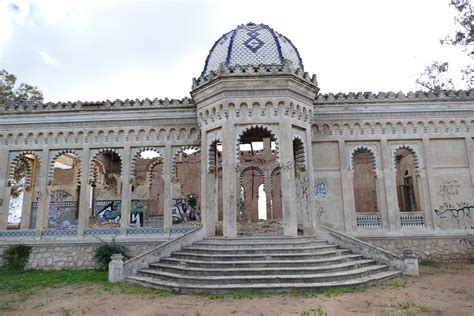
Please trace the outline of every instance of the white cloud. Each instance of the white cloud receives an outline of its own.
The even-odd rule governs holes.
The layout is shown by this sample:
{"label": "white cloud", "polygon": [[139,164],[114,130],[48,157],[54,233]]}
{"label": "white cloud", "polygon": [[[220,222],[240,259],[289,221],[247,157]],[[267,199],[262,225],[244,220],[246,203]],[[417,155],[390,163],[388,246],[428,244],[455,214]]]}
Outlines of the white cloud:
{"label": "white cloud", "polygon": [[[417,0],[381,1],[376,0],[304,1],[256,1],[252,0],[230,1],[143,1],[119,0],[94,1],[12,0],[0,7],[0,66],[17,75],[20,80],[37,86],[43,91],[47,101],[70,100],[94,100],[124,98],[182,97],[189,94],[192,78],[199,76],[208,52],[215,40],[238,25],[249,22],[264,23],[290,38],[297,47],[303,59],[306,71],[317,74],[322,91],[390,90],[394,91],[416,89],[414,77],[434,59],[448,59],[461,65],[464,55],[456,48],[440,46],[439,39],[452,30],[454,12],[447,1]],[[16,4],[20,10],[12,10],[9,4]]]}
{"label": "white cloud", "polygon": [[52,66],[56,67],[60,65],[59,64],[55,59],[50,56],[45,52],[40,50],[37,51],[39,55],[43,60],[46,63],[51,66]]}

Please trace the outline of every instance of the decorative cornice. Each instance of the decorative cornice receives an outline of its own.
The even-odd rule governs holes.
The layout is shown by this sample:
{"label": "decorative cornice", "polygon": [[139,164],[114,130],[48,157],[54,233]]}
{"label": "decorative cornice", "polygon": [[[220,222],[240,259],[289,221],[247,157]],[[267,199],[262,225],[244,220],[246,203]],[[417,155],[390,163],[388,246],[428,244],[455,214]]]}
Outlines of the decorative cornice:
{"label": "decorative cornice", "polygon": [[377,94],[370,92],[357,92],[341,93],[333,94],[335,93],[319,94],[316,99],[315,104],[319,105],[328,104],[366,103],[392,103],[409,102],[432,101],[459,100],[470,100],[474,101],[474,89],[468,90],[460,90],[454,91],[450,90],[446,90],[436,93],[432,91],[427,92],[423,91],[410,92],[406,93],[400,92],[396,93],[391,91],[387,92],[378,92]]}
{"label": "decorative cornice", "polygon": [[313,73],[312,77],[300,67],[293,69],[291,61],[285,59],[282,65],[273,64],[269,65],[262,64],[256,65],[242,65],[230,66],[224,63],[222,63],[217,71],[211,71],[208,75],[197,78],[199,79],[193,78],[192,90],[193,90],[220,77],[243,76],[247,77],[269,75],[280,75],[284,74],[294,75],[315,86],[317,86],[317,78]]}
{"label": "decorative cornice", "polygon": [[78,101],[74,102],[61,102],[53,103],[51,102],[45,103],[30,101],[17,101],[7,104],[0,105],[0,114],[10,113],[53,112],[78,111],[87,111],[120,110],[154,109],[159,109],[183,107],[193,107],[194,105],[192,99],[188,97],[181,99],[159,99],[155,98],[154,100],[147,99],[139,100],[140,99],[131,100],[127,99],[123,101],[118,99],[114,101],[106,100],[107,101],[85,102]]}

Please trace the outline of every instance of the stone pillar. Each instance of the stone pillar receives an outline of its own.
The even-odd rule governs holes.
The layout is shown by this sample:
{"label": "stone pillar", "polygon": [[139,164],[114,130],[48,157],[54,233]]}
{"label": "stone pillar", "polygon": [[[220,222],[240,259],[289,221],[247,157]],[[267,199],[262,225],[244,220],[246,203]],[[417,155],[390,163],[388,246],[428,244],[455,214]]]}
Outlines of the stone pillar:
{"label": "stone pillar", "polygon": [[393,158],[391,154],[391,149],[386,139],[381,139],[381,151],[382,155],[381,160],[383,171],[386,201],[387,205],[388,229],[391,231],[400,229],[400,213],[398,203],[397,191],[396,184],[396,171],[393,167]]}
{"label": "stone pillar", "polygon": [[343,212],[345,232],[352,232],[356,224],[355,217],[355,204],[354,200],[353,179],[353,175],[350,169],[344,140],[339,140],[338,143],[339,154],[339,158],[341,173],[341,189],[343,204]]}
{"label": "stone pillar", "polygon": [[[25,190],[23,196],[21,216],[20,229],[31,229],[32,202],[33,198],[34,190],[34,182],[35,180],[33,176],[32,179],[32,183],[31,187],[27,190]],[[47,209],[48,211],[48,215],[46,218],[46,226],[47,228],[49,217],[49,200]],[[34,175],[34,171],[37,166],[37,162],[35,160],[35,162],[32,169]]]}
{"label": "stone pillar", "polygon": [[389,220],[386,202],[384,188],[384,178],[383,173],[381,170],[377,169],[376,171],[375,169],[376,177],[376,186],[377,204],[377,208],[379,213],[380,213],[382,224],[382,229],[384,230],[388,230],[389,228],[389,223],[388,225]]}
{"label": "stone pillar", "polygon": [[80,186],[79,198],[78,223],[78,236],[84,236],[84,231],[88,226],[88,222],[89,218],[92,214],[92,210],[90,206],[92,201],[90,201],[92,188],[88,181],[90,177],[90,150],[88,146],[83,148],[82,155],[81,167]]}
{"label": "stone pillar", "polygon": [[172,148],[170,144],[166,144],[165,148],[164,163],[164,172],[163,176],[164,182],[163,217],[163,227],[165,234],[169,233],[172,225],[172,207],[173,203],[172,198],[172,171],[173,165]]}
{"label": "stone pillar", "polygon": [[280,149],[281,179],[282,201],[283,231],[285,236],[297,236],[298,233],[297,228],[297,218],[296,195],[295,164],[293,154],[293,140],[291,134],[292,127],[289,120],[280,121]]}
{"label": "stone pillar", "polygon": [[317,215],[315,209],[315,193],[314,188],[315,180],[313,168],[312,143],[311,127],[309,124],[306,129],[305,153],[306,155],[306,172],[308,179],[308,186],[307,190],[308,198],[307,210],[308,214],[308,225],[305,226],[305,234],[310,235],[314,235],[315,233],[317,221]]}
{"label": "stone pillar", "polygon": [[[434,219],[432,206],[433,202],[431,199],[435,196],[436,192],[434,181],[434,172],[432,166],[432,161],[433,157],[430,145],[429,138],[425,137],[423,139],[423,146],[424,162],[425,170],[419,170],[421,176],[422,174],[421,189],[419,186],[419,192],[423,192],[424,196],[425,196],[423,204],[424,204],[424,210],[426,222],[426,227],[435,230],[437,229]],[[422,159],[422,156],[417,158]]]}
{"label": "stone pillar", "polygon": [[271,198],[271,171],[267,166],[264,170],[264,189],[266,196],[266,206],[267,220],[272,219],[273,219],[273,214]]}
{"label": "stone pillar", "polygon": [[222,155],[223,177],[223,235],[226,237],[237,237],[237,222],[236,218],[237,214],[237,205],[236,201],[237,195],[237,187],[236,174],[237,170],[236,151],[236,138],[234,126],[232,122],[226,121],[223,126],[223,150]]}
{"label": "stone pillar", "polygon": [[471,182],[471,193],[474,194],[474,147],[473,140],[470,136],[466,136],[465,138],[467,153],[469,166]]}
{"label": "stone pillar", "polygon": [[210,144],[207,143],[207,134],[204,132],[201,138],[201,218],[202,224],[206,232],[206,236],[215,236],[215,231],[217,216],[217,185],[218,163],[216,160],[216,165],[214,170],[210,170],[208,164],[210,152]]}
{"label": "stone pillar", "polygon": [[41,230],[47,227],[49,214],[50,195],[48,187],[48,180],[49,158],[49,149],[47,148],[42,151],[40,164],[39,179],[38,183],[39,185],[39,194],[36,225],[37,233],[39,237],[41,234]]}
{"label": "stone pillar", "polygon": [[2,148],[0,151],[0,230],[5,230],[7,227],[8,216],[10,195],[11,189],[8,185],[7,180],[8,182],[9,164],[9,152],[7,148]]}
{"label": "stone pillar", "polygon": [[124,281],[124,277],[123,268],[124,267],[123,256],[122,254],[113,254],[111,257],[111,261],[109,262],[108,277],[109,282],[113,283],[122,282]]}
{"label": "stone pillar", "polygon": [[130,144],[125,144],[123,151],[122,163],[121,178],[122,185],[121,192],[121,208],[120,231],[121,235],[126,235],[128,229],[130,224],[131,204],[131,188],[130,177],[131,157],[131,153]]}

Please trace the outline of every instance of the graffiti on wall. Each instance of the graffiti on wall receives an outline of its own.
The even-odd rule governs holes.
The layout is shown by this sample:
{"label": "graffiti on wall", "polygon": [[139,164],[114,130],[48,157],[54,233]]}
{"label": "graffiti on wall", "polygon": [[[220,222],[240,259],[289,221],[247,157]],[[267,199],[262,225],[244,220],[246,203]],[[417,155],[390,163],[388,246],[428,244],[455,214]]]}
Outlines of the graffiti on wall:
{"label": "graffiti on wall", "polygon": [[297,197],[298,207],[303,210],[307,218],[311,217],[310,216],[310,211],[309,207],[310,199],[310,187],[308,178],[304,175],[298,174],[296,178],[296,193]]}
{"label": "graffiti on wall", "polygon": [[96,215],[98,219],[99,219],[101,223],[119,223],[121,216],[121,200],[104,200],[102,201],[96,201],[95,206]]}
{"label": "graffiti on wall", "polygon": [[130,225],[130,226],[137,227],[143,227],[144,219],[144,208],[142,202],[139,200],[132,200],[131,203]]}
{"label": "graffiti on wall", "polygon": [[316,199],[315,204],[315,209],[318,220],[318,222],[321,222],[321,218],[323,217],[326,212],[326,210],[321,200]]}
{"label": "graffiti on wall", "polygon": [[49,212],[48,223],[48,228],[57,229],[67,229],[76,228],[78,223],[77,215],[78,213],[78,202],[73,200],[73,196],[68,192],[64,190],[52,190],[50,196]]}
{"label": "graffiti on wall", "polygon": [[469,239],[462,239],[457,242],[467,250],[471,249],[472,247],[472,241]]}
{"label": "graffiti on wall", "polygon": [[326,178],[317,178],[315,181],[314,188],[315,196],[318,197],[324,197],[330,195],[329,190]]}
{"label": "graffiti on wall", "polygon": [[71,201],[72,199],[72,195],[68,192],[64,190],[53,190],[50,195],[50,202],[56,202]]}
{"label": "graffiti on wall", "polygon": [[172,214],[172,218],[173,224],[183,223],[189,221],[200,221],[200,215],[197,209],[197,199],[196,195],[190,195],[187,199],[181,198],[173,199]]}
{"label": "graffiti on wall", "polygon": [[[474,214],[474,206],[466,203],[458,203],[459,208],[446,208],[441,210],[435,209],[435,213],[439,218],[443,219],[447,219],[453,222],[457,223],[458,228],[469,228],[467,227],[462,227],[463,222],[468,219],[472,220],[473,219],[472,215]],[[473,227],[468,227],[471,228]]]}
{"label": "graffiti on wall", "polygon": [[461,186],[457,180],[446,180],[441,183],[438,192],[437,190],[437,195],[441,197],[443,202],[439,206],[434,212],[440,220],[440,226],[451,226],[452,228],[465,229],[474,229],[474,222],[473,218],[474,212],[474,206],[470,203],[459,200]]}
{"label": "graffiti on wall", "polygon": [[459,185],[457,180],[451,180],[447,181],[443,181],[440,186],[439,191],[436,193],[440,196],[445,199],[450,200],[459,194],[460,185]]}

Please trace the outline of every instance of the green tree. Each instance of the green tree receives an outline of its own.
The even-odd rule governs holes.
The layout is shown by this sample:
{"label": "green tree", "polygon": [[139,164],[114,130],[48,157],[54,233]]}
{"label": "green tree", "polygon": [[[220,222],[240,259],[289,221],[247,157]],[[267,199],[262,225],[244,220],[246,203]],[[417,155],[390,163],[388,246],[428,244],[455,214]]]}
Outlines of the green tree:
{"label": "green tree", "polygon": [[[471,4],[471,0],[451,0],[450,6],[454,7],[456,11],[456,15],[454,18],[455,29],[454,34],[447,35],[445,38],[440,40],[441,44],[455,46],[462,46],[469,58],[474,59],[474,12]],[[438,92],[442,90],[455,90],[455,85],[449,75],[449,62],[433,61],[431,65],[425,67],[423,71],[416,80],[416,83],[431,91]],[[474,74],[472,66],[469,64],[461,70],[461,76],[465,89],[472,89],[474,86]]]}
{"label": "green tree", "polygon": [[32,101],[43,102],[43,96],[42,92],[37,89],[37,87],[24,83],[19,84],[16,88],[16,85],[15,87],[17,79],[15,75],[9,73],[4,69],[0,71],[0,104],[8,104],[12,102],[19,101]]}

